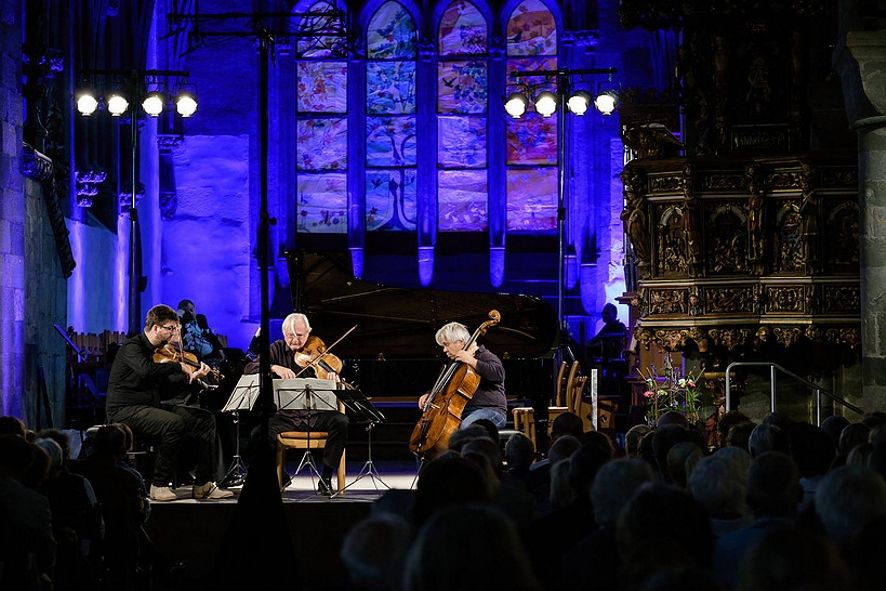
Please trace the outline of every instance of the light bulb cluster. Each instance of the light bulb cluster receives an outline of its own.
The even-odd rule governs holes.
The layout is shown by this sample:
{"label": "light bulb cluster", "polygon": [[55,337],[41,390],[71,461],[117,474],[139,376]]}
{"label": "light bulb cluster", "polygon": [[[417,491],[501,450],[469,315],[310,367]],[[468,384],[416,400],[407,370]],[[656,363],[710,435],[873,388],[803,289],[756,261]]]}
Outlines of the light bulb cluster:
{"label": "light bulb cluster", "polygon": [[[78,93],[76,97],[76,109],[83,116],[91,116],[100,108],[100,101],[92,92],[84,90]],[[176,97],[174,103],[178,114],[184,118],[191,117],[196,112],[198,104],[193,93],[189,91],[181,91]],[[158,91],[152,91],[147,94],[142,102],[142,107],[145,113],[152,117],[159,117],[167,106],[163,95]],[[105,105],[109,113],[115,117],[119,117],[126,113],[129,108],[129,102],[120,92],[112,92],[105,98]]]}
{"label": "light bulb cluster", "polygon": [[[537,113],[545,118],[552,116],[558,108],[558,100],[555,94],[548,91],[543,91],[535,98],[534,107]],[[517,92],[510,95],[505,102],[504,107],[508,115],[516,119],[521,118],[529,108],[529,100],[525,94]],[[578,116],[584,115],[589,109],[592,102],[591,96],[583,91],[577,91],[569,96],[566,102],[566,106],[570,112]],[[618,95],[613,91],[604,91],[593,99],[594,106],[602,115],[607,116],[612,114],[618,105]]]}

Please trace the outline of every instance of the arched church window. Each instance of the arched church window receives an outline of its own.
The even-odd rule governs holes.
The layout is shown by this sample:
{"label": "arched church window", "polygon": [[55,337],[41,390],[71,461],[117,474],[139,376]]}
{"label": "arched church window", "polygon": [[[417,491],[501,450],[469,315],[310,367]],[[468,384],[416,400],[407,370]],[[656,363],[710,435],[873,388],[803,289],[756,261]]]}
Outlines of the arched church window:
{"label": "arched church window", "polygon": [[339,33],[344,30],[342,13],[326,0],[321,0],[300,8],[306,15],[296,21],[296,109],[296,202],[297,231],[305,233],[347,233],[347,158],[348,148],[347,93],[348,63],[346,59],[345,41]]}
{"label": "arched church window", "polygon": [[366,95],[366,167],[365,198],[366,228],[370,231],[393,231],[416,230],[416,56],[417,52],[416,27],[411,15],[401,4],[392,0],[381,5],[370,20],[367,30]]}
{"label": "arched church window", "polygon": [[[507,228],[509,232],[557,230],[557,171],[557,113],[546,119],[530,109],[519,119],[507,119],[506,144]],[[515,7],[507,23],[507,96],[514,92],[522,92],[531,98],[545,90],[555,90],[555,78],[533,77],[512,78],[514,71],[553,70],[557,68],[557,28],[554,16],[543,0],[525,0]]]}
{"label": "arched church window", "polygon": [[438,29],[437,138],[438,227],[440,231],[482,231],[488,226],[487,122],[488,102],[488,26],[485,18],[473,3],[467,0],[454,0],[442,14]]}

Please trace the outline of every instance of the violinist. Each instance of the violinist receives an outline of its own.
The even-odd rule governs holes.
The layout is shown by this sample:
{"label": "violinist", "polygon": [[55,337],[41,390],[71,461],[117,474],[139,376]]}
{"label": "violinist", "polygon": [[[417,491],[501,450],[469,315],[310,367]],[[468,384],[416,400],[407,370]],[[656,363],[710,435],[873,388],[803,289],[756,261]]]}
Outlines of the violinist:
{"label": "violinist", "polygon": [[155,352],[177,337],[180,327],[178,315],[171,307],[162,304],[152,307],[147,313],[143,332],[127,339],[116,355],[110,371],[106,410],[108,421],[128,424],[136,436],[146,436],[160,439],[149,497],[156,502],[171,501],[177,498],[171,486],[175,466],[185,435],[191,435],[197,439],[199,451],[192,494],[195,499],[221,499],[231,497],[234,493],[217,487],[210,479],[212,452],[216,439],[216,426],[212,413],[199,408],[161,405],[160,401],[170,384],[184,381],[193,382],[207,375],[210,368],[203,363],[192,365],[175,361],[159,362],[154,360]]}
{"label": "violinist", "polygon": [[[310,335],[311,327],[307,317],[300,313],[292,313],[285,318],[282,327],[283,339],[270,344],[270,369],[275,378],[292,379],[306,367],[310,367],[299,377],[316,377],[338,381],[338,372],[341,368],[341,362],[331,354],[321,355],[326,348],[318,337]],[[276,449],[278,434],[289,431],[329,432],[324,450],[322,472],[317,492],[326,496],[333,495],[331,480],[333,472],[338,465],[347,443],[349,420],[347,416],[335,410],[281,410],[269,419],[268,440],[272,448]],[[258,373],[261,359],[257,358],[248,364],[244,370],[245,374]],[[253,438],[259,435],[261,428],[257,427],[252,433]],[[320,361],[314,366],[310,366],[312,361]]]}
{"label": "violinist", "polygon": [[[484,346],[473,342],[466,350],[464,346],[471,338],[470,332],[462,323],[452,322],[445,325],[436,332],[435,340],[449,359],[463,363],[471,367],[480,377],[480,382],[470,401],[462,412],[461,430],[480,419],[489,419],[499,428],[504,427],[507,419],[507,404],[504,386],[505,372],[501,360]],[[418,407],[423,408],[430,394],[424,394],[419,399]]]}

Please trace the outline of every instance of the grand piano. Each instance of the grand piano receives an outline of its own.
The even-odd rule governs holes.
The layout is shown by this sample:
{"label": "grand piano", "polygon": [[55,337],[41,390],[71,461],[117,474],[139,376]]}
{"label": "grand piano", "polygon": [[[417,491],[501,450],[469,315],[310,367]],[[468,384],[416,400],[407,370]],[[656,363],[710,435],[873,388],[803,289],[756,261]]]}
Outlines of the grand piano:
{"label": "grand piano", "polygon": [[506,389],[509,398],[523,404],[546,408],[553,389],[553,353],[558,339],[558,324],[555,309],[538,298],[520,295],[390,287],[356,279],[350,271],[349,253],[312,253],[294,251],[287,253],[293,309],[305,313],[311,321],[313,334],[320,336],[328,346],[354,326],[355,330],[334,347],[333,352],[345,362],[343,377],[371,397],[419,396],[430,388],[447,360],[433,338],[443,324],[452,321],[462,322],[471,331],[488,318],[489,311],[496,308],[501,314],[501,323],[479,340],[503,360],[506,370]]}

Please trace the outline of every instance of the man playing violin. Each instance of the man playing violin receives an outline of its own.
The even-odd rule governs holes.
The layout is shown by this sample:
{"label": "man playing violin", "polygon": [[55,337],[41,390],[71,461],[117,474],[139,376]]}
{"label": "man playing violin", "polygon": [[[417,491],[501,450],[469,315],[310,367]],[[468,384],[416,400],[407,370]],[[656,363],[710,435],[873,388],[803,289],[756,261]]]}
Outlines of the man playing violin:
{"label": "man playing violin", "polygon": [[[333,495],[331,480],[333,472],[338,465],[347,443],[349,420],[346,415],[334,410],[280,410],[268,420],[268,440],[274,450],[277,445],[277,435],[287,431],[329,432],[324,450],[322,472],[317,491],[327,496]],[[283,339],[270,344],[270,369],[276,378],[293,379],[306,367],[310,367],[299,377],[319,377],[338,381],[338,374],[324,362],[317,364],[327,368],[311,366],[312,361],[318,361],[307,352],[314,352],[319,348],[311,345],[318,342],[317,337],[310,337],[311,327],[307,317],[300,313],[292,313],[285,318],[282,327]],[[244,374],[258,373],[261,359],[256,358],[245,367]],[[254,438],[261,432],[258,426],[252,433]]]}
{"label": "man playing violin", "polygon": [[[462,323],[452,322],[445,325],[436,332],[435,339],[449,359],[463,363],[471,367],[480,377],[480,382],[473,396],[462,412],[462,420],[459,428],[464,428],[481,419],[489,419],[499,428],[505,427],[507,416],[507,401],[504,387],[505,373],[501,360],[485,347],[474,342],[465,350],[464,344],[471,340],[471,334]],[[430,392],[421,396],[418,403],[420,408],[425,408]]]}
{"label": "man playing violin", "polygon": [[171,383],[186,379],[192,382],[207,375],[210,368],[202,362],[196,367],[174,361],[160,363],[154,361],[154,352],[176,337],[180,328],[178,314],[170,307],[162,304],[152,307],[147,313],[143,331],[127,340],[119,349],[111,368],[106,403],[106,413],[109,421],[127,424],[136,435],[146,435],[160,439],[149,497],[155,501],[170,501],[178,498],[170,485],[181,446],[186,434],[195,437],[199,445],[198,463],[195,467],[195,480],[192,492],[195,499],[221,499],[233,496],[231,492],[217,487],[210,480],[212,450],[216,440],[215,420],[210,412],[194,407],[161,405],[162,391]]}

